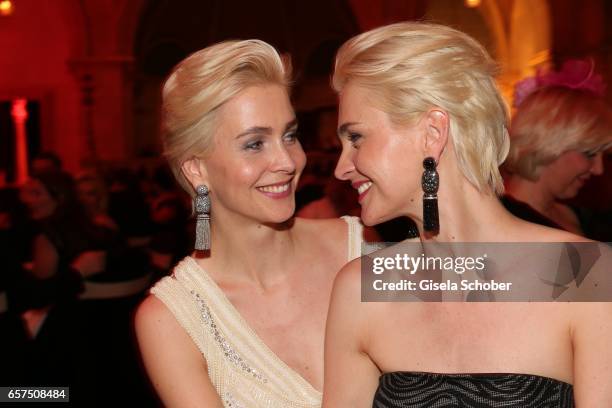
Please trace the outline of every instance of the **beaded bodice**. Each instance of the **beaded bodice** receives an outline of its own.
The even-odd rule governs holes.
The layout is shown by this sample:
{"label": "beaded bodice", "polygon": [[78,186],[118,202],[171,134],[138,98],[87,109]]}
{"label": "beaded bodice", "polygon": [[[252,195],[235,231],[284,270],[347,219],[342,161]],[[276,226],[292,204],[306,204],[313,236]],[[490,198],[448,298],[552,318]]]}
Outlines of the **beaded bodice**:
{"label": "beaded bodice", "polygon": [[[191,257],[187,257],[175,267],[173,275],[163,278],[150,291],[165,304],[192,339],[202,353],[207,362],[209,378],[216,389],[225,407],[312,408],[321,406],[321,393],[312,387],[309,383],[271,351],[246,322],[209,275]],[[356,218],[345,218],[349,228],[349,241],[348,258],[353,259],[360,255],[361,239],[361,226]]]}

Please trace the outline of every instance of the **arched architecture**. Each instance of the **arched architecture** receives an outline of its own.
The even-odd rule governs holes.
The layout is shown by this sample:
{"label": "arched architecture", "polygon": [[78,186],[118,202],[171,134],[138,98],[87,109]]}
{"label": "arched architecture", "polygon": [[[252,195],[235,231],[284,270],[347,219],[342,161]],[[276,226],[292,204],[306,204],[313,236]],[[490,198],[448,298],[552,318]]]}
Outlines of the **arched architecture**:
{"label": "arched architecture", "polygon": [[[612,6],[602,0],[575,2],[568,0],[481,0],[477,8],[470,9],[460,0],[315,0],[307,2],[282,0],[247,1],[189,0],[178,2],[167,0],[59,0],[55,1],[11,0],[14,4],[14,14],[0,17],[0,45],[3,51],[0,61],[0,102],[23,98],[36,102],[39,109],[35,114],[40,124],[34,149],[58,151],[69,170],[77,170],[85,161],[124,163],[143,156],[157,156],[159,151],[159,86],[172,65],[189,53],[222,39],[257,37],[268,41],[293,57],[297,82],[294,98],[298,111],[309,111],[332,107],[335,99],[328,86],[329,76],[324,69],[332,64],[334,49],[348,37],[360,31],[396,21],[426,18],[453,25],[470,33],[485,43],[502,67],[500,83],[506,95],[510,97],[512,84],[551,59],[556,62],[571,56],[593,56],[606,77],[611,63],[610,50],[612,31],[606,23],[612,15]],[[6,159],[0,154],[0,166],[7,166]],[[3,131],[2,138],[12,137]],[[5,148],[11,144],[0,143]]]}

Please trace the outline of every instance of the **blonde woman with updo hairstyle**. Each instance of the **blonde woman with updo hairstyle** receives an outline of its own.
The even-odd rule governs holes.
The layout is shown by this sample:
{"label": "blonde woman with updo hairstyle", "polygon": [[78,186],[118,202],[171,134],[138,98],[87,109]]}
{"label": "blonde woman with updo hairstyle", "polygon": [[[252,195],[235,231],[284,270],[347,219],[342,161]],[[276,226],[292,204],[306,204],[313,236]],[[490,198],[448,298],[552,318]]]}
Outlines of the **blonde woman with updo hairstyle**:
{"label": "blonde woman with updo hairstyle", "polygon": [[[336,177],[349,182],[358,190],[362,221],[367,227],[398,217],[410,217],[416,222],[421,237],[400,248],[420,248],[413,258],[426,256],[429,248],[450,248],[450,255],[464,243],[587,242],[579,236],[524,221],[507,212],[498,199],[504,188],[498,168],[508,154],[507,111],[494,80],[495,64],[481,45],[464,33],[445,26],[418,22],[404,22],[377,28],[350,39],[338,50],[332,84],[339,95],[339,135],[343,148],[335,172]],[[571,407],[575,402],[580,407],[612,406],[612,353],[608,345],[612,340],[612,303],[556,303],[486,302],[474,303],[440,302],[444,297],[417,298],[435,302],[407,302],[397,289],[389,288],[388,301],[363,302],[364,296],[373,296],[371,288],[363,286],[374,269],[367,269],[377,260],[396,261],[392,246],[351,262],[341,270],[335,280],[326,329],[324,407]],[[519,254],[505,254],[510,262],[493,265],[502,277],[522,273]],[[591,290],[599,283],[590,281],[584,284]],[[394,272],[386,272],[373,279],[384,279]],[[467,300],[460,290],[454,300]],[[606,269],[598,260],[597,270]]]}
{"label": "blonde woman with updo hairstyle", "polygon": [[323,348],[325,322],[333,280],[336,273],[346,261],[358,257],[362,228],[356,219],[308,220],[294,218],[296,186],[305,164],[305,155],[297,138],[297,121],[289,99],[290,68],[273,47],[259,40],[223,42],[194,53],[174,67],[163,88],[163,131],[165,155],[179,182],[192,197],[204,195],[202,185],[207,187],[210,204],[210,247],[193,253],[178,264],[171,275],[160,280],[138,309],[135,318],[136,332],[145,367],[164,405],[171,407],[320,407],[323,382]]}
{"label": "blonde woman with updo hairstyle", "polygon": [[603,99],[603,83],[600,76],[593,74],[593,66],[585,61],[573,60],[566,62],[560,72],[554,71],[524,80],[517,87],[519,99],[517,109],[512,121],[510,154],[504,166],[507,172],[505,205],[517,215],[529,220],[584,235],[576,213],[561,201],[575,197],[588,178],[603,173],[603,153],[612,147],[612,110]]}

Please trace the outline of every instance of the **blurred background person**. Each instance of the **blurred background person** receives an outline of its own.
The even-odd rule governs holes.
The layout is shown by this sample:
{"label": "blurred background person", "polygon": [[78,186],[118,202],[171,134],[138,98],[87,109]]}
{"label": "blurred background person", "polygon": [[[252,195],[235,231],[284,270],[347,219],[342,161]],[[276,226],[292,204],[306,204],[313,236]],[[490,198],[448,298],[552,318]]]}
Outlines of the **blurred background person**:
{"label": "blurred background person", "polygon": [[53,171],[47,171],[33,174],[20,191],[20,199],[28,210],[29,218],[24,224],[30,235],[22,241],[24,256],[21,260],[21,269],[9,295],[9,308],[20,317],[22,323],[12,335],[23,340],[12,350],[17,354],[23,352],[17,364],[22,372],[23,384],[46,385],[59,383],[74,384],[82,378],[78,373],[84,362],[81,351],[88,348],[83,339],[76,303],[83,288],[83,277],[100,272],[105,268],[106,255],[98,229],[91,223],[77,198],[74,181],[68,173]]}
{"label": "blurred background person", "polygon": [[566,61],[560,72],[551,72],[527,79],[517,84],[515,100],[517,110],[513,118],[510,131],[511,145],[508,158],[504,164],[506,191],[503,201],[506,207],[516,215],[529,221],[585,235],[584,227],[578,215],[565,201],[576,196],[587,180],[594,176],[601,176],[604,170],[603,154],[612,147],[612,110],[602,98],[604,86],[600,76],[595,74],[592,61]]}
{"label": "blurred background person", "polygon": [[178,189],[171,170],[167,164],[162,164],[155,169],[152,179],[152,185],[154,189],[154,196],[149,200],[150,214],[152,225],[152,234],[148,252],[151,262],[151,266],[159,277],[166,275],[175,264],[189,254],[193,247],[194,223],[190,221],[190,200],[188,195]]}
{"label": "blurred background person", "polygon": [[[66,173],[52,171],[39,173],[32,176],[20,191],[20,199],[28,209],[30,221],[33,225],[31,229],[30,259],[23,264],[30,277],[40,281],[73,275],[79,279],[81,274],[88,275],[101,271],[104,266],[104,255],[99,253],[94,255],[91,251],[97,252],[101,247],[99,230],[90,221],[84,209],[77,198],[74,182],[70,175]],[[46,297],[36,297],[36,302],[42,306],[54,303],[65,295],[70,297],[79,292],[76,285],[62,294],[49,292]]]}
{"label": "blurred background person", "polygon": [[108,188],[103,177],[92,171],[86,171],[78,175],[76,179],[76,183],[79,200],[85,209],[91,221],[100,226],[115,231],[119,230],[117,223],[109,216],[108,211],[109,195]]}
{"label": "blurred background person", "polygon": [[108,406],[112,394],[99,395],[99,389],[113,389],[127,396],[127,401],[141,400],[147,393],[139,375],[138,361],[133,352],[130,328],[131,312],[150,282],[150,278],[139,265],[139,261],[125,243],[113,219],[106,213],[107,191],[103,178],[92,173],[82,174],[76,182],[68,173],[48,171],[34,174],[20,190],[20,199],[29,211],[31,236],[25,242],[30,248],[23,260],[21,273],[9,297],[9,307],[21,319],[22,327],[14,324],[15,319],[7,319],[11,329],[10,346],[16,358],[10,371],[20,373],[23,384],[40,385],[66,384],[71,387],[71,401],[83,406]]}
{"label": "blurred background person", "polygon": [[63,171],[62,162],[58,155],[56,153],[49,151],[43,151],[35,156],[32,160],[31,169],[33,173],[52,172],[58,172]]}

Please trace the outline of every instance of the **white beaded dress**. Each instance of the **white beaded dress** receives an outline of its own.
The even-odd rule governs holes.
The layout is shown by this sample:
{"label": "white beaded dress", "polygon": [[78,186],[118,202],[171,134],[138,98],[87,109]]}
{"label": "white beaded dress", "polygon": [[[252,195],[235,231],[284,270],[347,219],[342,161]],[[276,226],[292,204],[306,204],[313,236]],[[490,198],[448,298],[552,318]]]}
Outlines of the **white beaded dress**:
{"label": "white beaded dress", "polygon": [[[271,351],[251,328],[208,274],[190,257],[186,257],[175,267],[172,275],[163,278],[152,287],[151,292],[163,302],[190,336],[207,361],[209,378],[217,391],[225,407],[240,408],[313,408],[321,406],[322,394]],[[357,217],[343,217],[348,226],[348,261],[361,256],[362,226]]]}

